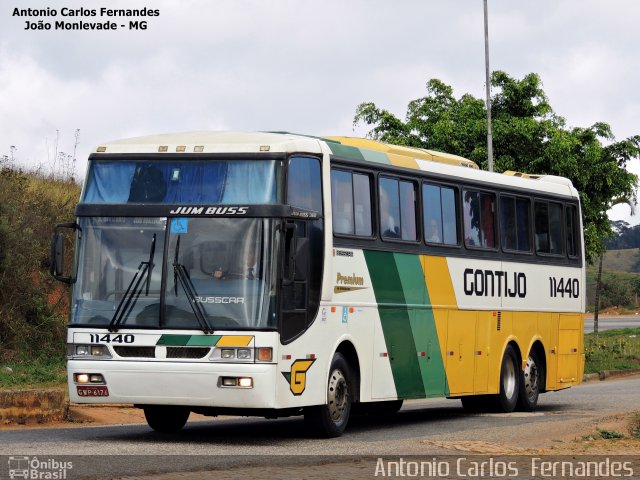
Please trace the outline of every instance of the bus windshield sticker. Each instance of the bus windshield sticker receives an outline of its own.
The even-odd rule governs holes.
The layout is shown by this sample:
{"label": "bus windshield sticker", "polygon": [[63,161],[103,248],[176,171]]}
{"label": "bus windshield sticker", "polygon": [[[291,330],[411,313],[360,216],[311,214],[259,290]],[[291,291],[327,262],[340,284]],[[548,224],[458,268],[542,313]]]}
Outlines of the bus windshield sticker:
{"label": "bus windshield sticker", "polygon": [[171,234],[184,234],[188,233],[188,218],[173,218],[171,221]]}

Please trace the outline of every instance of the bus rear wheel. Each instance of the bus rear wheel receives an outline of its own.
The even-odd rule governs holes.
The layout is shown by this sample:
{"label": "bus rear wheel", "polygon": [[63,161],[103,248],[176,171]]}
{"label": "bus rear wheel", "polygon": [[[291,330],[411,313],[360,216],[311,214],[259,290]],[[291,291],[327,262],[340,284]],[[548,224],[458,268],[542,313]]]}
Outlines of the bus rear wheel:
{"label": "bus rear wheel", "polygon": [[516,353],[512,346],[508,345],[505,351],[502,361],[500,375],[500,392],[497,396],[496,401],[496,406],[501,412],[508,413],[513,412],[517,404],[520,388],[520,384],[521,376]]}
{"label": "bus rear wheel", "polygon": [[333,358],[329,372],[327,391],[327,404],[315,406],[305,408],[304,416],[307,427],[316,435],[329,438],[339,436],[344,432],[350,416],[353,397],[353,384],[351,370],[348,363],[342,354],[336,353]]}
{"label": "bus rear wheel", "polygon": [[535,352],[530,352],[524,371],[521,372],[520,386],[520,390],[518,398],[518,409],[522,411],[530,412],[535,410],[538,400],[540,391],[544,377],[543,372],[543,365]]}
{"label": "bus rear wheel", "polygon": [[190,410],[186,407],[158,405],[152,405],[143,407],[146,420],[148,424],[153,430],[164,433],[175,433],[181,430],[186,423],[190,414]]}

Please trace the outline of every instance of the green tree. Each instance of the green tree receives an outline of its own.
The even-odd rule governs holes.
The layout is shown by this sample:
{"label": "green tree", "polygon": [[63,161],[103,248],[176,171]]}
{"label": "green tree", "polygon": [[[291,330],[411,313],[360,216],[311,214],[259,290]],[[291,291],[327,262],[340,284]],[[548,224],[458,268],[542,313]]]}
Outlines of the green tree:
{"label": "green tree", "polygon": [[[640,134],[617,142],[609,125],[600,121],[587,128],[568,128],[565,119],[554,112],[542,88],[542,83],[538,75],[532,73],[519,80],[512,78],[504,72],[496,71],[491,75],[494,160],[495,171],[513,170],[530,173],[557,175],[569,178],[579,191],[583,210],[586,254],[590,262],[604,250],[602,241],[613,234],[606,212],[616,203],[635,202],[635,187],[637,177],[625,169],[629,160],[640,157]],[[486,110],[484,101],[468,94],[455,98],[452,87],[437,79],[431,79],[426,84],[427,95],[409,102],[405,121],[370,102],[360,104],[356,110],[354,125],[365,124],[372,128],[367,136],[384,142],[443,151],[466,157],[487,168],[486,127]]]}

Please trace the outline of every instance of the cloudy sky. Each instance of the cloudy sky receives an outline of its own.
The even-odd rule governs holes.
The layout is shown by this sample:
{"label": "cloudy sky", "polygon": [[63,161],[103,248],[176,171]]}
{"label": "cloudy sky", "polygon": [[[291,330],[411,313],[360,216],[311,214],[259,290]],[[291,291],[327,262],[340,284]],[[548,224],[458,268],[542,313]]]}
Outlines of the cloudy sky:
{"label": "cloudy sky", "polygon": [[[148,134],[197,130],[283,130],[314,134],[366,135],[367,129],[351,125],[356,105],[370,100],[404,118],[407,102],[424,95],[426,80],[436,77],[453,86],[456,96],[468,93],[484,98],[483,0],[108,0],[3,0],[0,15],[0,156],[12,154],[17,164],[52,168],[56,145],[59,152],[73,153],[76,129],[80,129],[77,172],[83,175],[89,150],[107,140]],[[640,4],[637,0],[489,0],[491,66],[518,78],[532,71],[540,75],[553,108],[573,126],[588,126],[597,121],[609,122],[617,139],[640,133],[640,68],[638,60]],[[73,21],[79,18],[61,16],[62,7],[98,9],[102,6],[113,8],[157,8],[161,16],[150,18],[146,31],[24,31],[25,21]],[[25,18],[12,15],[14,8],[56,8],[59,16]],[[612,216],[627,219],[630,208],[621,206]],[[111,19],[100,16],[81,20],[103,22]],[[630,169],[640,172],[637,160]]]}

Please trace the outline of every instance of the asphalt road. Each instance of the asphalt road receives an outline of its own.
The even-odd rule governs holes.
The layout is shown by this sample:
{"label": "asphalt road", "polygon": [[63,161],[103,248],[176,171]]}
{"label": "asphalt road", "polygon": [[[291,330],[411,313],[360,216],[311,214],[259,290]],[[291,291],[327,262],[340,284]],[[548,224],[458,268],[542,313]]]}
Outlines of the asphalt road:
{"label": "asphalt road", "polygon": [[[551,438],[572,439],[582,431],[593,431],[595,419],[615,413],[637,410],[640,403],[640,376],[628,378],[587,383],[567,390],[544,394],[540,399],[538,411],[533,413],[491,414],[469,414],[464,412],[458,400],[437,399],[407,402],[398,415],[390,417],[354,417],[344,435],[337,439],[313,439],[307,433],[301,418],[271,420],[248,418],[229,418],[190,422],[180,434],[157,434],[144,425],[110,426],[0,431],[0,455],[37,457],[41,460],[74,461],[73,475],[67,475],[68,479],[132,477],[152,473],[193,471],[252,465],[259,466],[317,464],[351,456],[408,455],[444,455],[453,453],[447,442],[479,441],[533,448],[548,446]],[[0,478],[5,478],[7,457],[0,459]]]}
{"label": "asphalt road", "polygon": [[[612,317],[600,317],[598,323],[599,331],[622,328],[635,328],[640,327],[640,315],[636,316],[632,316],[624,317],[626,316]],[[586,334],[594,331],[594,318],[585,318],[584,325],[584,330]]]}

